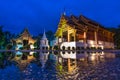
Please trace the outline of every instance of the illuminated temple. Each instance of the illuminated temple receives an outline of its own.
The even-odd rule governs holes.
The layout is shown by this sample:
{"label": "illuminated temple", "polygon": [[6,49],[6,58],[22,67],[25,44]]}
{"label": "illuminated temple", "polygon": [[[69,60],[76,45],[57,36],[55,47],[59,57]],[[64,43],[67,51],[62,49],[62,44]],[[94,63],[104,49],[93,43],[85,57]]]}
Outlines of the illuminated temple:
{"label": "illuminated temple", "polygon": [[[21,48],[25,48],[26,49],[30,47],[31,48],[29,49],[34,49],[34,43],[37,41],[33,39],[29,32],[27,28],[26,27],[23,31],[17,38],[13,39],[12,40],[13,45],[14,45],[16,50],[20,50]],[[17,52],[17,54],[21,54],[23,52]],[[30,52],[31,56],[33,53],[34,52]],[[27,47],[28,45],[29,47]]]}
{"label": "illuminated temple", "polygon": [[[64,46],[64,50],[74,50],[74,49],[79,47],[80,48],[89,49],[87,48],[92,49],[92,48],[97,49],[109,49],[114,48],[113,38],[114,34],[114,33],[111,32],[98,23],[82,15],[78,17],[77,17],[73,15],[70,16],[62,15],[60,21],[58,25],[58,28],[55,34],[55,35],[57,39],[57,43],[60,47],[62,50]],[[97,57],[101,56],[105,56],[104,52],[103,51],[101,52],[93,52],[79,51],[79,53],[75,51],[70,51],[66,52],[68,51],[63,52],[61,51],[60,53],[62,57],[63,61],[62,59],[63,66],[67,64],[68,66],[67,65],[67,69],[70,73],[73,69],[74,71],[77,64],[76,60],[78,60],[82,58],[84,58],[84,60],[87,60],[89,58],[92,60],[94,60],[96,55]]]}
{"label": "illuminated temple", "polygon": [[[65,15],[62,15],[59,23],[58,28],[56,32],[56,34],[55,34],[58,39],[58,43],[62,43],[63,46],[72,45],[76,47],[76,46],[87,47],[94,47],[98,48],[98,47],[103,49],[104,47],[104,49],[107,48],[114,48],[113,37],[114,33],[111,32],[98,23],[82,15],[78,17],[77,17],[73,15],[69,16],[69,17]],[[75,46],[74,43],[74,42],[76,42]]]}

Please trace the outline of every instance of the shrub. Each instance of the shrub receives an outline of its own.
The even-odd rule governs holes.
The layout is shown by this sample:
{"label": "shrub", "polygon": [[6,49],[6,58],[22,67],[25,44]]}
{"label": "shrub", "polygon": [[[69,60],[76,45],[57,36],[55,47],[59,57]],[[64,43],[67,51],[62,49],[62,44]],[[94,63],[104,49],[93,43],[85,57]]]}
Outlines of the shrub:
{"label": "shrub", "polygon": [[54,45],[54,49],[57,50],[60,48],[56,45],[55,47]]}
{"label": "shrub", "polygon": [[52,50],[52,46],[51,47],[50,45],[49,50]]}

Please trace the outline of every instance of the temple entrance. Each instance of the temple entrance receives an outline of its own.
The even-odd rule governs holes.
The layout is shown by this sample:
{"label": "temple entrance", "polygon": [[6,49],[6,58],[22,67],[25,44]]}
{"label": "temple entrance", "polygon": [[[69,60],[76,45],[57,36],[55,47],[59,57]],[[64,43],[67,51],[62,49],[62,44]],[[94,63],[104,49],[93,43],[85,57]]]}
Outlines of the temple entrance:
{"label": "temple entrance", "polygon": [[63,42],[66,42],[67,40],[67,31],[63,32]]}
{"label": "temple entrance", "polygon": [[23,40],[23,46],[24,46],[28,45],[28,40]]}
{"label": "temple entrance", "polygon": [[74,41],[74,35],[72,34],[70,34],[70,41]]}

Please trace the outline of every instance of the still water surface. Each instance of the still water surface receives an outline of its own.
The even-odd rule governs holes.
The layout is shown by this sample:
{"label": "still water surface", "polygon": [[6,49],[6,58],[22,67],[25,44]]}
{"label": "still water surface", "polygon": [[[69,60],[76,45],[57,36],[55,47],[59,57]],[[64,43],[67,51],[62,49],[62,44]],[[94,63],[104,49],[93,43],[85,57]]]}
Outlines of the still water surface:
{"label": "still water surface", "polygon": [[[23,69],[15,63],[11,63],[11,64],[2,69],[0,69],[0,80],[119,80],[120,78],[120,58],[111,58],[113,59],[107,58],[100,58],[102,59],[91,61],[86,61],[88,62],[82,61],[78,61],[77,64],[77,70],[72,72],[74,73],[72,74],[67,73],[65,70],[59,71],[58,69],[57,71],[58,63],[57,65],[56,61],[52,60],[48,60],[46,63],[44,68],[42,68],[39,62],[38,60],[38,62],[34,62],[30,63]],[[65,67],[64,65],[63,67]]]}

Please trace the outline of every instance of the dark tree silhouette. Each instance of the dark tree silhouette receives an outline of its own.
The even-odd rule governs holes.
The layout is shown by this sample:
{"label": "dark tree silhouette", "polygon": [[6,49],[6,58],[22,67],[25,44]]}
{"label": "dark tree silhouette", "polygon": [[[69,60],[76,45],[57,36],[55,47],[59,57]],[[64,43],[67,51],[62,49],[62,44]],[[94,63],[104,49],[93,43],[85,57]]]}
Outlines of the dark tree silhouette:
{"label": "dark tree silhouette", "polygon": [[3,29],[3,26],[0,26],[0,49],[4,48],[4,46],[3,46],[5,43],[5,38],[4,33],[2,29]]}
{"label": "dark tree silhouette", "polygon": [[109,30],[115,33],[114,37],[114,41],[115,47],[116,49],[120,49],[120,24],[117,28],[111,27],[113,28],[108,28]]}

